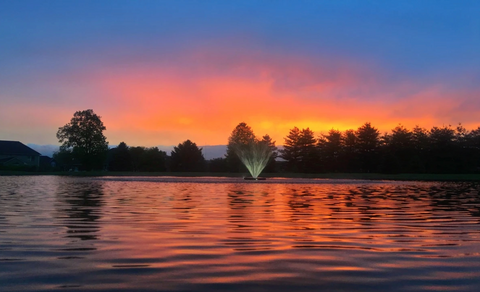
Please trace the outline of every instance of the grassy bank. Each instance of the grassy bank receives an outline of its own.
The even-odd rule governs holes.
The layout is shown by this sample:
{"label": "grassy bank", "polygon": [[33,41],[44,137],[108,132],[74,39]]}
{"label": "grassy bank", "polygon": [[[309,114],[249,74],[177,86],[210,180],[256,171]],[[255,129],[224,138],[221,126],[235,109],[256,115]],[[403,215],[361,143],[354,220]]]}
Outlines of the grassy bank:
{"label": "grassy bank", "polygon": [[[293,178],[306,178],[329,179],[350,179],[373,180],[390,180],[413,181],[480,181],[480,174],[391,174],[369,173],[317,173],[313,174],[297,173],[266,173],[261,176],[268,177]],[[184,173],[180,172],[113,172],[103,171],[81,172],[33,172],[11,171],[0,171],[0,176],[17,175],[48,175],[71,176],[85,177],[108,176],[160,176],[195,177],[243,177],[248,174],[242,173],[218,173],[196,172],[188,172]]]}

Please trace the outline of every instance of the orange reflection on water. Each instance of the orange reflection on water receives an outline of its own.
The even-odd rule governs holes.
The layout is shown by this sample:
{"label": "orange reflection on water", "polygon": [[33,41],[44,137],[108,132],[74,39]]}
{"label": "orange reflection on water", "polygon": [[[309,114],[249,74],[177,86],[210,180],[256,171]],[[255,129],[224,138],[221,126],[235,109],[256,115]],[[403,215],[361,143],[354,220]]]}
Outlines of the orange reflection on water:
{"label": "orange reflection on water", "polygon": [[[20,177],[11,179],[20,181],[6,185],[0,181],[2,206],[6,208],[0,219],[1,243],[6,249],[0,250],[1,259],[21,259],[28,263],[39,261],[50,268],[37,270],[40,275],[52,277],[49,273],[66,273],[80,276],[82,288],[121,287],[128,289],[148,289],[161,287],[165,290],[209,290],[206,285],[265,285],[271,289],[297,289],[322,285],[333,288],[370,290],[374,288],[402,287],[417,290],[429,287],[472,287],[480,283],[480,265],[478,247],[480,243],[479,212],[478,185],[460,184],[385,182],[381,183],[322,181],[269,180],[264,183],[246,183],[236,178],[104,178],[98,179],[49,177],[38,180]],[[12,187],[20,184],[37,191],[37,196],[26,196]],[[23,264],[10,265],[4,260],[7,274]],[[77,285],[80,280],[73,278],[66,283]]]}

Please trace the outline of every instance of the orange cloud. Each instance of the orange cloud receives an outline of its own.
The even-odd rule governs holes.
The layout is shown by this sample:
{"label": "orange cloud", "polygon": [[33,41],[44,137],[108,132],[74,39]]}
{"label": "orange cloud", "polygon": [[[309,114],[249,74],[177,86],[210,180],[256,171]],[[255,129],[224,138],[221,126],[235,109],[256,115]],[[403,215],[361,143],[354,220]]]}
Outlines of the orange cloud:
{"label": "orange cloud", "polygon": [[[382,79],[382,73],[363,69],[356,65],[342,64],[338,66],[315,64],[307,60],[269,57],[265,59],[243,55],[237,60],[220,56],[216,59],[214,54],[196,54],[188,57],[177,66],[132,67],[130,71],[121,73],[110,71],[98,72],[97,76],[104,95],[109,101],[109,107],[102,108],[112,144],[124,141],[130,144],[166,145],[179,143],[189,138],[199,144],[225,144],[230,133],[238,123],[243,121],[250,125],[258,136],[269,133],[280,145],[291,127],[309,127],[318,134],[333,128],[342,130],[358,127],[368,121],[383,131],[388,131],[400,123],[408,127],[419,125],[427,127],[453,122],[442,120],[462,97],[450,98],[439,85],[423,86],[412,82],[395,84]],[[192,71],[185,63],[192,63]]]}
{"label": "orange cloud", "polygon": [[[31,102],[29,112],[19,103],[9,106],[10,110],[15,107],[16,115],[0,109],[0,120],[8,120],[18,128],[27,123],[49,127],[49,134],[45,130],[42,137],[48,134],[50,141],[54,140],[57,128],[68,122],[75,111],[92,108],[101,116],[107,128],[107,138],[113,146],[124,140],[128,145],[175,145],[189,138],[200,145],[225,144],[233,128],[241,121],[250,125],[258,136],[269,134],[279,144],[283,144],[283,139],[294,126],[301,128],[309,127],[318,134],[333,128],[341,130],[356,128],[368,121],[385,133],[400,123],[407,127],[418,125],[427,127],[464,122],[468,129],[478,128],[478,109],[468,107],[478,96],[478,92],[456,91],[437,84],[424,84],[410,80],[396,81],[388,80],[381,70],[346,61],[323,61],[304,58],[243,52],[233,55],[211,50],[198,50],[192,53],[183,52],[171,60],[118,66],[113,65],[100,69],[91,68],[89,72],[74,77],[58,77],[49,83],[57,96],[66,96],[68,102],[49,104]],[[21,122],[17,115],[20,111],[26,118]],[[43,139],[31,142],[43,143]]]}

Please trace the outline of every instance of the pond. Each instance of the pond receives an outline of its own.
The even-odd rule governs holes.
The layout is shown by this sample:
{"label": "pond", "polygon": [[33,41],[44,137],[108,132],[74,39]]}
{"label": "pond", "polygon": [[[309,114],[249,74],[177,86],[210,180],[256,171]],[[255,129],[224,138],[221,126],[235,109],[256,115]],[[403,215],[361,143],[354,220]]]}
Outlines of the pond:
{"label": "pond", "polygon": [[480,286],[480,185],[473,183],[445,183],[288,179],[272,179],[261,182],[247,182],[239,178],[101,177],[88,178],[50,176],[0,176],[0,286],[2,291],[47,291],[56,290],[81,291],[314,291],[474,291]]}

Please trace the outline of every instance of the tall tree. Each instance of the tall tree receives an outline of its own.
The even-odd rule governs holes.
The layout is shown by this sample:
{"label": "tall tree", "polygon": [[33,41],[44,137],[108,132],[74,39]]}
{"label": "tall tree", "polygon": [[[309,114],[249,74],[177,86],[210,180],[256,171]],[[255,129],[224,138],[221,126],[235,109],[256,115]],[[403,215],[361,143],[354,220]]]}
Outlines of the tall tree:
{"label": "tall tree", "polygon": [[399,125],[393,129],[385,148],[384,155],[384,163],[381,169],[385,172],[392,172],[390,173],[399,172],[407,172],[411,169],[412,159],[414,151],[413,137],[413,133],[402,125]]}
{"label": "tall tree", "polygon": [[167,153],[158,149],[157,147],[152,147],[150,148],[145,148],[141,160],[140,171],[153,172],[159,172],[166,171],[166,167]]}
{"label": "tall tree", "polygon": [[323,161],[323,170],[334,172],[339,171],[340,165],[340,161],[339,161],[342,149],[342,135],[340,131],[332,129],[326,134],[322,134],[318,140],[318,146],[322,163]]}
{"label": "tall tree", "polygon": [[362,171],[366,172],[370,172],[375,171],[378,164],[378,156],[379,136],[380,134],[378,130],[369,123],[368,122],[363,125],[357,129],[356,133],[357,141],[356,146],[357,144],[358,153],[362,169]]}
{"label": "tall tree", "polygon": [[129,148],[125,142],[121,142],[117,147],[110,150],[111,154],[111,158],[110,156],[109,161],[108,169],[112,171],[130,171],[133,169],[132,166],[132,162],[131,155],[129,149]]}
{"label": "tall tree", "polygon": [[316,148],[317,141],[314,136],[314,132],[308,128],[304,129],[300,133],[300,138],[299,142],[300,144],[300,148],[301,172],[313,172],[317,170],[319,165],[318,161],[317,146]]}
{"label": "tall tree", "polygon": [[284,148],[281,152],[280,156],[287,161],[287,166],[288,170],[296,172],[310,172],[314,171],[317,165],[316,142],[313,131],[308,128],[300,130],[299,128],[295,127],[289,131],[289,135],[285,139]]}
{"label": "tall tree", "polygon": [[249,145],[255,142],[256,140],[255,136],[251,128],[245,123],[241,121],[235,128],[228,139],[227,152],[225,157],[227,166],[230,171],[235,172],[243,172],[247,170],[240,160],[236,152],[235,148],[241,145]]}
{"label": "tall tree", "polygon": [[358,171],[357,141],[357,137],[354,129],[349,129],[342,133],[342,148],[341,159],[340,157],[342,167],[342,171],[349,172],[353,172]]}
{"label": "tall tree", "polygon": [[189,140],[187,140],[182,143],[178,144],[171,153],[171,161],[170,167],[172,171],[187,172],[195,172],[204,171],[206,162],[204,157],[202,153],[202,149],[197,147],[196,143]]}
{"label": "tall tree", "polygon": [[268,172],[271,173],[276,171],[276,159],[278,156],[277,148],[275,144],[276,142],[277,141],[273,141],[271,137],[267,134],[262,137],[262,138],[261,142],[264,143],[269,146],[271,153],[272,153],[269,159],[269,161],[267,165],[264,170],[264,172]]}
{"label": "tall tree", "polygon": [[133,171],[137,172],[143,170],[143,163],[145,155],[145,151],[146,151],[145,147],[138,146],[136,147],[130,147],[129,150]]}
{"label": "tall tree", "polygon": [[284,148],[280,152],[280,157],[287,161],[287,169],[294,172],[299,171],[300,166],[301,152],[300,146],[301,132],[298,127],[294,127],[294,128],[290,130],[288,135],[284,139]]}
{"label": "tall tree", "polygon": [[469,133],[467,142],[467,146],[469,150],[470,158],[470,166],[469,170],[478,172],[480,169],[480,127],[476,128],[478,129],[473,130]]}
{"label": "tall tree", "polygon": [[457,158],[455,155],[456,151],[455,134],[455,130],[450,127],[452,126],[445,126],[443,127],[433,127],[430,131],[429,135],[430,141],[429,154],[429,161],[428,166],[429,172],[442,173],[453,173],[458,171]]}
{"label": "tall tree", "polygon": [[430,143],[428,131],[426,129],[416,125],[412,130],[412,135],[411,137],[413,149],[413,154],[411,159],[410,168],[409,172],[421,173],[425,173],[427,170],[427,163],[429,152]]}
{"label": "tall tree", "polygon": [[73,157],[81,162],[81,166],[84,170],[99,169],[103,169],[108,147],[108,143],[103,133],[106,129],[106,128],[101,120],[101,117],[95,114],[91,108],[87,110],[75,112],[73,117],[68,124],[58,129],[56,136],[61,144],[60,149],[62,151],[66,151],[71,150]]}

